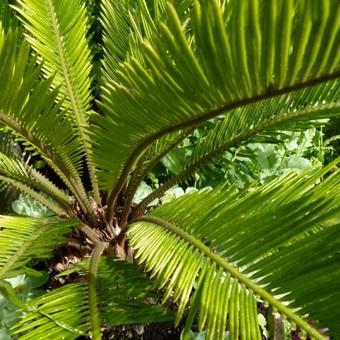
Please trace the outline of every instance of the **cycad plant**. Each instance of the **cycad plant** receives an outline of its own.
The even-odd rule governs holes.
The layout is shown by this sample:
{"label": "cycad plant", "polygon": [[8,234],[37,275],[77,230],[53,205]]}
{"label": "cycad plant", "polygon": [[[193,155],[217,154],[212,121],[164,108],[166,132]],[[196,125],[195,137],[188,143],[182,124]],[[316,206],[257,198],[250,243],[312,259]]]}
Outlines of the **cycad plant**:
{"label": "cycad plant", "polygon": [[[172,315],[148,299],[156,287],[177,306],[176,324],[185,319],[183,339],[189,338],[192,324],[204,331],[207,339],[262,339],[258,318],[258,306],[269,306],[270,313],[278,313],[313,339],[325,339],[319,330],[327,327],[329,336],[340,337],[340,268],[339,263],[340,225],[336,215],[340,205],[340,179],[337,159],[326,167],[285,175],[261,186],[240,189],[232,185],[222,185],[187,194],[168,203],[151,208],[150,203],[176,184],[187,180],[200,168],[225,152],[251,142],[280,142],[288,131],[302,131],[340,114],[340,2],[336,0],[100,0],[20,0],[14,1],[0,0],[0,123],[17,139],[29,158],[22,159],[3,148],[0,154],[0,179],[46,206],[55,216],[43,218],[4,216],[0,217],[0,285],[2,293],[21,310],[21,320],[11,328],[12,336],[24,339],[75,339],[82,336],[100,339],[106,326],[169,320]],[[21,300],[6,279],[24,273],[35,276],[38,261],[51,257],[54,249],[70,240],[89,251],[89,256],[63,273],[66,283],[26,303]],[[160,185],[137,204],[132,203],[138,187],[158,162],[196,129],[214,118],[215,126],[195,146],[183,169]],[[50,179],[35,168],[31,160],[39,157],[47,163]],[[136,265],[149,276],[152,281],[137,271]]]}

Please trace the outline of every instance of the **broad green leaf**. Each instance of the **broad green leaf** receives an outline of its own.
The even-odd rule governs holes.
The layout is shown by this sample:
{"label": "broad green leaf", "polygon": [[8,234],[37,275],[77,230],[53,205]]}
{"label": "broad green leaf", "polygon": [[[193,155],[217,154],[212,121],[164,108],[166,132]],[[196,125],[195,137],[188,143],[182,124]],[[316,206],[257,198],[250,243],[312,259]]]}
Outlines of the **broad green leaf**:
{"label": "broad green leaf", "polygon": [[53,212],[50,211],[44,206],[38,202],[34,200],[28,196],[23,194],[20,194],[18,199],[12,202],[12,207],[13,211],[19,215],[25,216],[36,217],[34,218],[41,217],[48,217],[53,215]]}

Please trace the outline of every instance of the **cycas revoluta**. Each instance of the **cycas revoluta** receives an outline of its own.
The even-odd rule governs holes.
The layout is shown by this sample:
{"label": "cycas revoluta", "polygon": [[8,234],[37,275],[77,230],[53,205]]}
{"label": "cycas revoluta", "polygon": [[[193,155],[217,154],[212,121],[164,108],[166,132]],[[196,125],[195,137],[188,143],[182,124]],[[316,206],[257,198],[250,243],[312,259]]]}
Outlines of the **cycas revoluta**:
{"label": "cycas revoluta", "polygon": [[[164,288],[164,301],[170,298],[177,303],[176,324],[185,316],[184,338],[188,338],[193,322],[206,331],[206,339],[224,339],[227,330],[231,339],[262,339],[257,317],[257,302],[263,301],[314,339],[325,339],[318,329],[327,327],[331,336],[340,336],[339,310],[340,292],[339,244],[340,225],[333,217],[339,208],[340,178],[336,160],[322,169],[314,169],[297,174],[290,173],[267,184],[251,190],[241,190],[226,185],[185,195],[150,211],[148,205],[176,183],[183,181],[203,165],[221,155],[226,150],[254,141],[279,141],[283,131],[302,131],[340,113],[340,3],[336,0],[249,0],[103,1],[61,0],[19,0],[11,3],[1,0],[0,53],[0,121],[20,142],[26,152],[42,157],[50,168],[54,179],[49,179],[31,165],[2,148],[0,155],[0,180],[31,196],[55,213],[55,217],[41,219],[37,218],[1,216],[0,241],[0,279],[2,292],[23,311],[22,318],[12,329],[13,335],[26,339],[74,339],[84,334],[100,340],[103,326],[167,320],[172,316],[159,306],[144,303],[152,288]],[[55,289],[24,304],[4,279],[29,271],[37,261],[50,257],[54,248],[67,242],[68,236],[78,230],[78,241],[91,247],[91,255],[69,271],[82,273],[82,279]],[[162,158],[208,119],[224,115],[203,140],[198,141],[185,167],[135,206],[131,203],[141,182]],[[124,259],[128,247],[134,248],[136,262],[154,279],[154,283],[138,272],[133,264],[116,259],[115,254]]]}

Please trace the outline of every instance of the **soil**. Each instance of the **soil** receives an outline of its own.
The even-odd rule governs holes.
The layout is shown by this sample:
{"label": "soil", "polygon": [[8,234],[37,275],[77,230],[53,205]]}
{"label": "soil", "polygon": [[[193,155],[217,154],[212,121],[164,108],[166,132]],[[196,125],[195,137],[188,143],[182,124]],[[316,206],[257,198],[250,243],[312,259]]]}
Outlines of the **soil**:
{"label": "soil", "polygon": [[104,331],[103,340],[109,340],[113,339],[124,340],[179,340],[182,327],[174,328],[173,322],[168,323],[152,324],[136,325],[132,325],[120,327],[114,327]]}

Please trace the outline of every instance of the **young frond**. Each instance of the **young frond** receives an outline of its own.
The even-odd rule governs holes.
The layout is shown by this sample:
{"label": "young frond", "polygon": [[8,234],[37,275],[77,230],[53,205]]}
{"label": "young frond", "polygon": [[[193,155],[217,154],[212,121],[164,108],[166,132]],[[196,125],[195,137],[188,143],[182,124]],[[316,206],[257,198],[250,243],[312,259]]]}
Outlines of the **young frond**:
{"label": "young frond", "polygon": [[[62,105],[65,109],[64,113],[69,119],[80,140],[79,150],[85,152],[88,163],[92,155],[92,148],[86,131],[91,113],[91,103],[92,97],[90,89],[91,85],[91,71],[92,67],[90,50],[86,36],[87,30],[87,20],[86,11],[83,2],[79,0],[70,1],[66,0],[58,1],[51,0],[41,1],[23,0],[18,2],[17,10],[20,14],[24,25],[28,32],[26,36],[28,41],[44,61],[42,69],[47,77],[53,77],[52,88],[58,88],[58,99],[62,101]],[[91,179],[95,192],[97,189],[97,182],[94,168],[90,166]],[[94,193],[98,196],[98,192]]]}
{"label": "young frond", "polygon": [[[256,300],[260,298],[316,339],[324,338],[304,320],[305,316],[319,322],[320,328],[324,325],[330,329],[331,334],[337,334],[340,330],[333,312],[338,303],[338,289],[333,283],[339,280],[340,271],[334,267],[338,260],[339,224],[312,232],[313,227],[335,215],[339,207],[340,178],[338,170],[329,175],[325,169],[316,173],[291,174],[247,193],[239,192],[232,187],[223,187],[212,190],[205,190],[184,196],[158,208],[132,225],[128,232],[130,242],[137,251],[137,258],[159,283],[159,287],[166,287],[165,300],[173,290],[175,300],[179,304],[177,322],[181,319],[187,306],[191,306],[185,330],[189,330],[196,314],[200,330],[207,328],[207,339],[223,339],[226,322],[232,339],[261,339],[257,318]],[[315,251],[317,244],[325,244],[321,254]],[[296,261],[306,265],[295,268]],[[326,178],[320,181],[327,174]]]}

